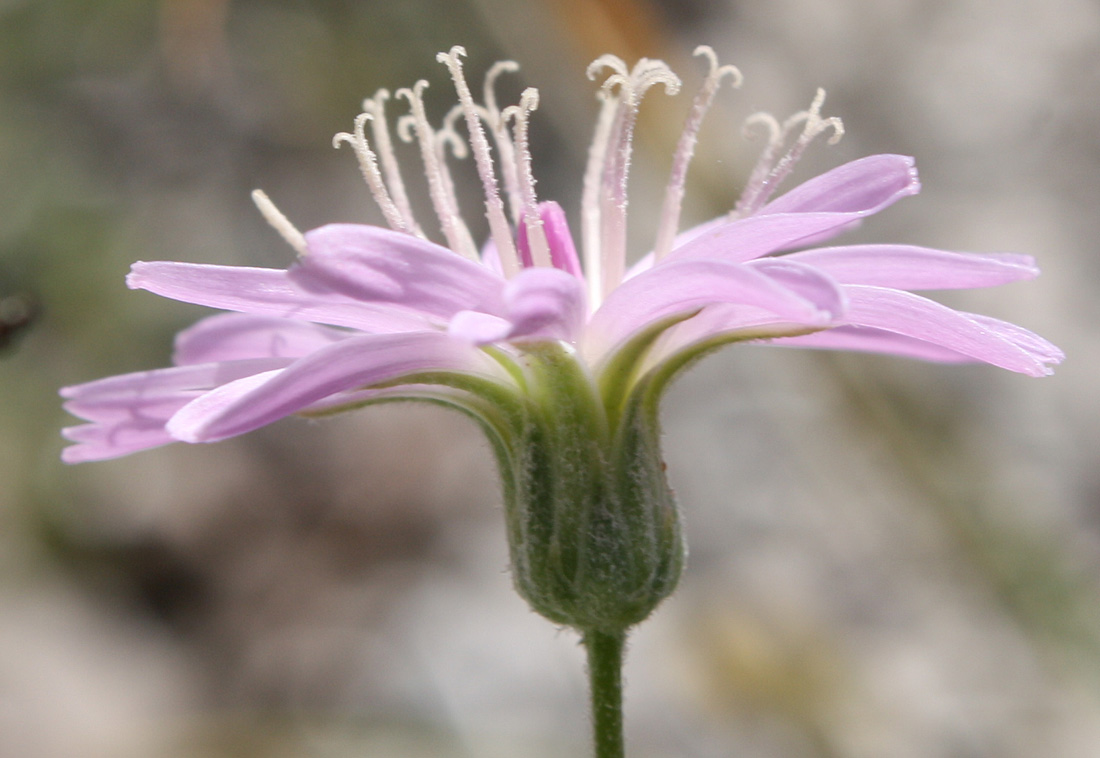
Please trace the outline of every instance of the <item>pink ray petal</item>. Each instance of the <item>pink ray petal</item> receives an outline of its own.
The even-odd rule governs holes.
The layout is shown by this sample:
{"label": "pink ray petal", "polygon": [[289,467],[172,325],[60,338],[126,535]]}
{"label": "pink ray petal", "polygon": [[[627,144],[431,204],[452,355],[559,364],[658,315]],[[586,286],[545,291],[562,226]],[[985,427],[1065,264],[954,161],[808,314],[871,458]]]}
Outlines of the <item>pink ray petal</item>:
{"label": "pink ray petal", "polygon": [[[136,452],[166,445],[177,441],[166,432],[165,427],[166,417],[152,417],[139,417],[108,426],[100,424],[89,424],[61,429],[63,436],[76,444],[64,448],[61,453],[62,462],[71,464],[107,460],[125,456]],[[181,398],[180,407],[188,401]]]}
{"label": "pink ray petal", "polygon": [[306,291],[290,278],[285,270],[172,262],[136,262],[127,278],[127,285],[135,289],[143,289],[168,298],[205,306],[260,315],[274,316],[354,328],[369,332],[413,331],[426,328],[428,323],[422,314],[384,304],[375,305],[358,302],[351,298],[334,293],[320,294]]}
{"label": "pink ray petal", "polygon": [[796,323],[824,325],[833,317],[831,310],[844,299],[835,289],[836,285],[822,275],[812,282],[808,276],[800,284],[801,293],[788,288],[764,271],[744,265],[712,260],[691,260],[664,263],[624,283],[613,292],[589,321],[588,351],[597,355],[627,339],[633,334],[660,320],[718,303],[732,303],[753,306]]}
{"label": "pink ray petal", "polygon": [[309,252],[291,269],[290,277],[305,289],[318,292],[335,292],[362,302],[394,304],[447,320],[462,309],[499,313],[504,280],[479,263],[467,259],[443,247],[414,236],[378,227],[353,224],[332,224],[307,232],[305,236]]}
{"label": "pink ray petal", "polygon": [[178,439],[189,442],[210,442],[242,434],[304,409],[312,404],[337,394],[423,372],[463,372],[495,376],[500,373],[496,364],[477,348],[442,333],[424,332],[393,335],[373,335],[351,338],[314,352],[286,368],[263,377],[250,377],[223,386],[196,399],[179,411],[168,423],[168,431]]}
{"label": "pink ray petal", "polygon": [[547,340],[577,342],[584,328],[587,311],[583,282],[571,274],[556,268],[537,267],[525,269],[509,282],[504,291],[504,317],[473,311],[460,311],[450,322],[448,332],[453,336],[478,344],[502,341],[518,342]]}
{"label": "pink ray petal", "polygon": [[1036,277],[1039,272],[1031,256],[1012,254],[977,254],[952,252],[907,245],[859,245],[841,247],[821,248],[785,255],[780,259],[810,264],[830,274],[842,283],[881,286],[907,290],[971,288],[993,286]]}
{"label": "pink ray petal", "polygon": [[899,155],[879,154],[855,160],[812,178],[768,203],[759,211],[757,215],[818,212],[855,213],[871,215],[904,197],[917,194],[921,189],[913,158]]}
{"label": "pink ray petal", "polygon": [[252,358],[281,357],[296,358],[356,334],[352,332],[294,320],[247,314],[227,313],[206,318],[177,334],[173,359],[177,365],[182,365]]}
{"label": "pink ray petal", "polygon": [[197,389],[206,390],[247,375],[287,365],[293,361],[285,358],[268,358],[165,368],[111,376],[80,384],[64,387],[59,392],[68,402],[66,408],[85,404],[89,407],[110,407],[115,404],[125,408],[128,403],[147,397],[158,397],[177,392]]}
{"label": "pink ray petal", "polygon": [[506,318],[480,312],[467,310],[458,312],[451,320],[448,326],[448,334],[454,337],[468,342],[475,345],[482,345],[506,340],[513,331],[513,323]]}
{"label": "pink ray petal", "polygon": [[856,226],[862,219],[874,214],[905,196],[918,194],[920,187],[913,161],[910,157],[886,154],[872,156],[851,162],[809,180],[769,203],[756,213],[734,221],[721,217],[685,231],[678,235],[668,258],[717,256],[731,260],[742,261],[799,246],[811,245],[833,237]]}
{"label": "pink ray petal", "polygon": [[505,276],[502,262],[500,258],[499,252],[494,241],[490,237],[482,248],[480,254],[481,260],[481,264],[491,272],[502,278]]}
{"label": "pink ray petal", "polygon": [[796,293],[827,314],[832,321],[841,317],[847,308],[847,299],[842,287],[833,277],[817,268],[783,257],[785,258],[765,258],[747,262],[746,266],[764,274],[790,291]]}
{"label": "pink ray petal", "polygon": [[1062,350],[1047,340],[1032,332],[1012,323],[980,314],[965,312],[965,316],[982,327],[997,333],[1013,342],[1045,363],[1055,364],[1060,363],[1066,358]]}
{"label": "pink ray petal", "polygon": [[507,338],[520,341],[546,339],[576,342],[584,328],[587,313],[586,298],[583,282],[570,272],[556,268],[531,268],[523,271],[508,283],[504,293],[506,315],[514,326]]}
{"label": "pink ray petal", "polygon": [[693,230],[688,241],[673,250],[662,262],[667,261],[710,258],[734,262],[743,262],[782,251],[814,243],[835,236],[877,209],[839,212],[814,212],[756,215],[733,221],[711,222]]}
{"label": "pink ray petal", "polygon": [[884,288],[848,284],[845,288],[849,298],[849,309],[844,321],[853,326],[881,329],[936,345],[986,363],[1033,376],[1043,376],[1052,373],[1048,365],[1061,361],[1062,353],[1041,338],[1019,327],[985,317],[978,319],[912,293]]}
{"label": "pink ray petal", "polygon": [[624,281],[628,280],[648,270],[653,267],[656,261],[655,253],[649,252],[629,267],[624,275]]}
{"label": "pink ray petal", "polygon": [[705,308],[692,318],[674,326],[664,333],[654,345],[645,361],[644,370],[657,366],[676,355],[717,339],[743,334],[749,339],[787,334],[795,334],[806,329],[807,325],[794,323],[765,310],[752,306],[725,304],[716,304]]}
{"label": "pink ray petal", "polygon": [[113,458],[176,441],[164,429],[166,422],[186,404],[214,387],[263,371],[288,364],[286,359],[266,359],[168,368],[110,377],[62,389],[61,394],[69,400],[64,404],[67,411],[92,423],[65,428],[62,435],[77,444],[62,450],[64,462],[74,463]]}
{"label": "pink ray petal", "polygon": [[977,359],[941,346],[896,333],[868,327],[843,326],[806,335],[769,340],[769,344],[777,346],[868,352],[945,363],[977,363]]}

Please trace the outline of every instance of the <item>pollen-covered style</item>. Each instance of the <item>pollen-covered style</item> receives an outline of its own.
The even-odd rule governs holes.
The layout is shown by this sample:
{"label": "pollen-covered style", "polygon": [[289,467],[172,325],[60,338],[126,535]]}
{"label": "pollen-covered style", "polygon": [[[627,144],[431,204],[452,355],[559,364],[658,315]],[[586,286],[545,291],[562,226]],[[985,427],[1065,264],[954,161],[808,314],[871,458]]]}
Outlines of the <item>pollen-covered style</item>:
{"label": "pollen-covered style", "polygon": [[[628,175],[634,126],[641,100],[655,85],[674,95],[682,83],[662,61],[642,59],[632,69],[611,55],[596,60],[587,72],[602,79],[600,111],[584,178],[578,254],[566,215],[557,203],[538,201],[528,145],[529,119],[539,103],[536,89],[524,90],[518,105],[501,108],[494,97],[495,80],[517,66],[500,62],[486,73],[481,104],[474,101],[457,47],[439,57],[453,80],[459,101],[438,129],[429,124],[422,104],[426,81],[395,93],[409,108],[395,123],[397,138],[417,144],[444,245],[430,240],[423,219],[415,219],[393,150],[385,89],[366,101],[351,133],[336,135],[335,145],[349,144],[389,228],[337,223],[300,234],[259,191],[254,196],[264,215],[300,255],[288,270],[161,262],[135,263],[127,284],[167,297],[230,311],[201,321],[177,336],[173,366],[65,388],[66,409],[90,423],[66,429],[68,462],[108,459],[175,441],[211,442],[241,434],[292,414],[322,414],[395,399],[418,399],[453,407],[473,417],[489,437],[503,476],[516,585],[540,613],[583,629],[621,629],[643,618],[676,582],[681,559],[678,517],[662,471],[657,432],[657,402],[671,379],[698,356],[728,342],[766,339],[777,345],[863,350],[947,362],[983,362],[1036,377],[1063,356],[1051,343],[1013,324],[948,308],[910,291],[990,286],[1036,276],[1033,260],[1023,255],[955,253],[906,245],[818,246],[920,187],[911,158],[880,154],[845,164],[774,198],[775,190],[816,135],[843,133],[840,121],[820,116],[824,95],[784,122],[759,113],[745,125],[765,130],[768,144],[731,214],[681,233],[677,228],[686,175],[701,122],[723,80],[739,86],[740,72],[720,65],[709,47],[696,51],[710,67],[689,111],[673,160],[653,250],[631,269],[626,268]],[[461,217],[447,161],[470,155],[477,166],[491,238],[480,248]]]}

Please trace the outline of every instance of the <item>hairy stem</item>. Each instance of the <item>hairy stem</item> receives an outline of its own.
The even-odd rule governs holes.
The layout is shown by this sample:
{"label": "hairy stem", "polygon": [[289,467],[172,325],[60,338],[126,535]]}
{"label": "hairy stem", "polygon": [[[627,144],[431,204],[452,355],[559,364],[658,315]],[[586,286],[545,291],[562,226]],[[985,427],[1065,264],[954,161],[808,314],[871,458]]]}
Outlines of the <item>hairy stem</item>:
{"label": "hairy stem", "polygon": [[591,630],[584,633],[583,640],[587,653],[595,752],[595,758],[624,758],[623,720],[622,713],[622,682],[621,673],[626,632],[610,633]]}

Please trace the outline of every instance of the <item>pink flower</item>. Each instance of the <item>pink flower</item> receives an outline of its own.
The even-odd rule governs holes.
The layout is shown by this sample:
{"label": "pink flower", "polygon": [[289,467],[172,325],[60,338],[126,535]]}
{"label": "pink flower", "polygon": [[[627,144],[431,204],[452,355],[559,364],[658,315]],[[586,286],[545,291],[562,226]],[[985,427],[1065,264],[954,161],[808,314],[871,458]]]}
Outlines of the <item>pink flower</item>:
{"label": "pink flower", "polygon": [[[818,114],[824,97],[782,124],[763,114],[750,121],[770,132],[768,146],[732,214],[677,235],[684,180],[700,123],[723,78],[741,79],[701,47],[711,67],[689,114],[674,160],[654,250],[632,269],[626,270],[626,190],[634,123],[641,98],[656,83],[673,94],[681,83],[662,62],[642,60],[631,70],[610,55],[597,60],[588,72],[610,71],[600,91],[602,105],[585,178],[581,220],[582,256],[578,256],[565,214],[556,203],[537,201],[527,142],[528,117],[537,106],[537,92],[525,90],[519,105],[499,110],[493,92],[495,78],[515,64],[497,64],[486,76],[484,104],[474,103],[456,49],[439,57],[451,72],[460,102],[437,131],[428,124],[422,105],[423,82],[396,94],[409,102],[410,113],[398,121],[398,135],[418,143],[445,245],[430,241],[413,215],[394,156],[384,111],[385,91],[366,101],[353,133],[337,135],[336,144],[349,142],[390,228],[336,223],[300,235],[261,193],[256,196],[262,211],[301,255],[289,270],[157,262],[135,263],[127,284],[171,298],[231,312],[207,318],[177,335],[173,367],[118,376],[62,389],[68,411],[90,422],[63,431],[75,443],[62,453],[67,463],[107,459],[176,441],[209,442],[236,436],[292,414],[323,414],[399,398],[420,399],[455,407],[478,420],[501,457],[519,444],[512,416],[533,401],[533,355],[557,350],[589,384],[598,424],[613,436],[634,403],[644,404],[653,418],[661,390],[693,358],[729,342],[766,339],[777,345],[869,351],[946,362],[982,362],[1034,376],[1046,375],[1064,356],[1047,341],[1013,324],[948,308],[911,291],[982,287],[1031,278],[1039,273],[1030,257],[1010,254],[966,254],[902,245],[816,246],[920,188],[911,158],[882,154],[847,163],[771,200],[774,191],[814,136],[841,125]],[[492,240],[479,252],[460,215],[447,163],[447,150],[459,158],[471,152],[482,182]],[[465,142],[454,128],[463,118],[469,140]]]}

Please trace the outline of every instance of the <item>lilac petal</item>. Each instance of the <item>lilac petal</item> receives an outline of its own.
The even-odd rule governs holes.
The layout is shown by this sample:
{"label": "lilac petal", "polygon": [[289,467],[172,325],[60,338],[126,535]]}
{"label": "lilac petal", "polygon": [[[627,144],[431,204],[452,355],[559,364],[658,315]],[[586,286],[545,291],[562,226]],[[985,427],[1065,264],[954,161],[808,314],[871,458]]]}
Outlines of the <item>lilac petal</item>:
{"label": "lilac petal", "polygon": [[491,272],[502,278],[505,276],[502,262],[500,258],[499,251],[491,237],[485,244],[481,251],[481,265],[486,268]]}
{"label": "lilac petal", "polygon": [[811,265],[829,274],[842,283],[890,287],[908,290],[937,289],[954,289],[993,286],[1035,277],[1039,273],[1031,256],[1012,254],[978,254],[951,252],[906,245],[859,245],[816,249],[784,255],[781,260],[800,262]]}
{"label": "lilac petal", "polygon": [[821,277],[820,304],[783,285],[763,271],[744,265],[712,260],[690,260],[664,263],[624,283],[614,290],[589,322],[589,331],[593,336],[589,349],[600,353],[650,325],[664,319],[719,303],[733,303],[758,307],[789,321],[805,324],[825,324],[831,317],[829,310],[841,297],[825,285],[828,277]]}
{"label": "lilac petal", "polygon": [[984,315],[966,312],[964,315],[982,327],[998,333],[1034,355],[1045,363],[1054,364],[1061,363],[1065,357],[1064,352],[1044,338],[1017,325]]}
{"label": "lilac petal", "polygon": [[978,360],[947,348],[892,332],[872,328],[852,326],[843,326],[805,335],[771,340],[770,345],[877,353],[944,363],[970,363]]}
{"label": "lilac petal", "polygon": [[1063,355],[1055,347],[1041,338],[1019,327],[986,317],[975,318],[914,294],[893,289],[849,284],[845,289],[849,298],[849,310],[844,320],[850,325],[884,330],[929,343],[993,365],[1033,376],[1043,376],[1052,373],[1047,364],[1059,363]]}
{"label": "lilac petal", "polygon": [[274,317],[229,313],[206,318],[176,335],[173,360],[176,365],[183,365],[254,358],[283,357],[297,358],[355,334],[310,323]]}
{"label": "lilac petal", "polygon": [[127,278],[127,285],[135,289],[143,289],[172,299],[211,307],[260,315],[274,316],[355,328],[369,332],[391,332],[426,329],[427,323],[421,314],[388,305],[365,304],[335,293],[321,294],[305,291],[282,270],[272,269],[169,262],[136,262]]}
{"label": "lilac petal", "polygon": [[504,317],[473,311],[460,311],[450,322],[448,332],[453,336],[478,344],[505,341],[537,341],[546,340],[575,342],[584,328],[587,309],[583,282],[567,272],[555,268],[537,267],[523,270],[506,286],[504,293]]}
{"label": "lilac petal", "polygon": [[[176,392],[191,390],[206,390],[253,373],[287,365],[293,361],[283,358],[267,358],[158,369],[113,376],[63,388],[59,391],[62,397],[69,401],[65,407],[127,407],[130,402],[139,402],[144,398],[164,396]],[[91,418],[78,410],[76,415]]]}
{"label": "lilac petal", "polygon": [[[166,417],[138,417],[115,425],[89,424],[61,429],[63,437],[75,443],[61,450],[61,458],[64,463],[71,464],[107,460],[166,445],[177,441],[165,431],[165,421],[172,411]],[[187,402],[182,399],[178,408]]]}
{"label": "lilac petal", "polygon": [[906,196],[918,194],[920,186],[913,158],[899,155],[881,154],[862,158],[840,166],[807,181],[767,204],[759,211],[758,215],[816,212],[856,213],[870,215]]}
{"label": "lilac petal", "polygon": [[350,224],[332,224],[305,233],[308,251],[290,271],[291,278],[309,291],[338,293],[365,302],[395,304],[447,320],[460,310],[499,312],[501,291],[505,281],[480,263],[469,260],[443,247],[411,235],[373,226]]}
{"label": "lilac petal", "polygon": [[286,365],[289,361],[267,359],[169,368],[110,377],[61,389],[61,395],[69,399],[65,406],[67,411],[93,423],[63,429],[63,435],[77,444],[62,450],[62,459],[68,463],[103,460],[162,445],[175,441],[165,430],[165,423],[182,407],[210,389],[255,373]]}
{"label": "lilac petal", "polygon": [[832,237],[857,225],[861,219],[874,214],[901,198],[919,192],[920,186],[911,157],[893,155],[876,155],[851,162],[811,179],[770,203],[753,215],[731,221],[723,216],[678,234],[668,259],[715,257],[735,261],[745,261],[779,251],[813,244]]}
{"label": "lilac petal", "polygon": [[847,299],[842,287],[832,276],[814,267],[783,257],[785,258],[765,258],[747,262],[746,266],[765,274],[774,281],[808,301],[813,302],[818,309],[828,314],[830,320],[836,320],[842,316],[847,307]]}
{"label": "lilac petal", "polygon": [[575,343],[584,327],[587,313],[586,297],[582,280],[566,270],[554,268],[534,268],[522,271],[508,283],[504,293],[507,318],[514,326],[508,338],[515,340],[562,340]]}
{"label": "lilac petal", "polygon": [[423,332],[394,335],[370,335],[348,339],[312,353],[282,370],[262,378],[249,378],[223,386],[196,399],[179,411],[167,425],[169,432],[179,439],[190,442],[211,442],[242,434],[307,408],[336,394],[394,380],[424,372],[459,372],[498,375],[496,364],[478,349],[441,333]]}
{"label": "lilac petal", "polygon": [[567,272],[578,278],[583,279],[582,267],[564,211],[558,203],[551,201],[540,203],[539,208],[550,251],[552,264],[556,268]]}
{"label": "lilac petal", "polygon": [[656,257],[654,252],[649,252],[629,267],[623,277],[623,281],[629,280],[642,273],[652,268],[656,262]]}
{"label": "lilac petal", "polygon": [[807,324],[795,322],[758,307],[735,304],[714,304],[706,307],[693,317],[668,329],[653,346],[642,369],[647,370],[684,351],[718,339],[743,335],[745,340],[777,337],[805,332]]}
{"label": "lilac petal", "polygon": [[451,320],[448,325],[448,334],[454,337],[476,345],[482,345],[505,340],[512,334],[513,325],[508,319],[498,316],[475,311],[460,311]]}
{"label": "lilac petal", "polygon": [[733,262],[743,262],[833,236],[872,211],[853,211],[849,212],[816,212],[764,215],[756,215],[730,222],[707,224],[704,231],[692,230],[689,241],[671,251],[664,261],[699,259],[715,259]]}

